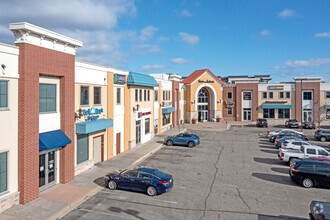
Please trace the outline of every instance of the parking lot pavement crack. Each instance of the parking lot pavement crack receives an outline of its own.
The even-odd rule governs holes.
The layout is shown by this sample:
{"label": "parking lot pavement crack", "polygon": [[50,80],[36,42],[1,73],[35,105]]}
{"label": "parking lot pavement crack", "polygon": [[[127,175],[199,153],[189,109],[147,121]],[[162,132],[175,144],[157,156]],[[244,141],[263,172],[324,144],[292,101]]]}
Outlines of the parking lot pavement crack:
{"label": "parking lot pavement crack", "polygon": [[250,207],[242,197],[241,194],[240,190],[239,190],[237,186],[236,189],[238,193],[239,198],[240,198],[245,205],[249,210],[251,213],[251,208]]}
{"label": "parking lot pavement crack", "polygon": [[220,157],[224,148],[223,146],[222,148],[219,143],[219,147],[221,147],[220,151],[219,152],[217,156],[217,158],[215,162],[213,164],[215,168],[215,171],[213,177],[212,182],[209,188],[209,190],[204,202],[204,207],[203,214],[200,218],[200,220],[205,216],[206,212],[207,201],[211,193],[212,189],[213,186],[216,179],[216,176],[219,170],[219,167],[218,169],[217,165],[220,159]]}

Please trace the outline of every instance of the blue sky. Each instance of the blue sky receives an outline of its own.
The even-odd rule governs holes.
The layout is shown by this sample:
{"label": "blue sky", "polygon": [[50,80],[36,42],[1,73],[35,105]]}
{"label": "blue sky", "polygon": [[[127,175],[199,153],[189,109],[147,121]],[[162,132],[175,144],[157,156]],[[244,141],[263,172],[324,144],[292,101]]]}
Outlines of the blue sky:
{"label": "blue sky", "polygon": [[84,41],[84,47],[78,49],[77,55],[78,59],[122,69],[147,73],[164,72],[171,72],[186,76],[197,69],[208,68],[214,73],[221,76],[236,75],[272,74],[273,81],[289,81],[296,76],[323,76],[325,81],[330,81],[330,1],[326,0],[307,1],[301,0],[205,0],[201,1],[155,0],[114,0],[110,1],[72,0],[68,2],[61,0],[55,2],[34,0],[26,1],[12,0],[14,1],[1,1],[0,18],[0,42],[13,44],[13,36],[8,29],[9,22],[26,21]]}

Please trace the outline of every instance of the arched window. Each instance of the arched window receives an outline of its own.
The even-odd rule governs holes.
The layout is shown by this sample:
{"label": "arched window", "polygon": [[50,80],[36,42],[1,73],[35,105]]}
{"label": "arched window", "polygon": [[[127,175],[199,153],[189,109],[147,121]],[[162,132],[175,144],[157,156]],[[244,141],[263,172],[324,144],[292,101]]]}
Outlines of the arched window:
{"label": "arched window", "polygon": [[202,88],[202,90],[201,88],[198,94],[198,103],[208,103],[208,93],[206,89]]}

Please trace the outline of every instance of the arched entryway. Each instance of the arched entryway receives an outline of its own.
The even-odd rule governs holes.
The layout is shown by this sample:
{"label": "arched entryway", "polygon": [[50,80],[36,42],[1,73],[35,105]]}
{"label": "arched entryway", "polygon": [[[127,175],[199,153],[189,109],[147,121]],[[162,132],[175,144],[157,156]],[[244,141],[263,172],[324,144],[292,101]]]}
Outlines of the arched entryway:
{"label": "arched entryway", "polygon": [[209,119],[210,114],[209,113],[209,93],[206,88],[201,88],[198,93],[197,109],[198,111],[198,121],[202,122],[204,121],[208,121]]}

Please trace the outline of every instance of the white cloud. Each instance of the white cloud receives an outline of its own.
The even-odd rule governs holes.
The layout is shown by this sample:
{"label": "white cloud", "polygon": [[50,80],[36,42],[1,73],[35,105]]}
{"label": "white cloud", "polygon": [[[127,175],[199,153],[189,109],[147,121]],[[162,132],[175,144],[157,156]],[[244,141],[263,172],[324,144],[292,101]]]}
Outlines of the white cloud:
{"label": "white cloud", "polygon": [[134,52],[140,55],[146,55],[152,53],[156,53],[161,52],[161,51],[160,47],[156,44],[137,44],[139,45],[134,45],[132,48]]}
{"label": "white cloud", "polygon": [[294,10],[286,9],[284,10],[278,14],[278,16],[285,19],[285,18],[292,17],[296,14]]}
{"label": "white cloud", "polygon": [[185,17],[191,17],[192,16],[191,12],[190,12],[186,9],[185,9],[181,11],[181,15]]}
{"label": "white cloud", "polygon": [[262,36],[269,36],[271,33],[269,30],[265,29],[261,31],[260,34]]}
{"label": "white cloud", "polygon": [[330,37],[330,32],[325,32],[321,33],[317,33],[316,32],[315,37]]}
{"label": "white cloud", "polygon": [[151,26],[148,26],[144,28],[140,31],[140,35],[138,37],[139,40],[142,41],[147,41],[151,39],[152,38],[153,38],[155,32],[158,31],[158,28],[155,27],[150,25]]}
{"label": "white cloud", "polygon": [[186,32],[180,32],[179,35],[181,38],[181,40],[187,43],[191,44],[195,44],[199,42],[199,37],[196,35],[192,35]]}
{"label": "white cloud", "polygon": [[326,65],[330,65],[330,58],[324,58],[322,59],[316,59],[304,60],[286,61],[284,66],[276,66],[270,68],[273,70],[278,70],[289,69],[300,68],[313,67]]}
{"label": "white cloud", "polygon": [[163,41],[167,41],[171,40],[167,37],[161,37],[157,40],[160,42]]}
{"label": "white cloud", "polygon": [[162,65],[145,65],[141,67],[138,71],[145,72],[150,72],[158,70],[161,70],[166,68],[166,66]]}
{"label": "white cloud", "polygon": [[176,64],[188,64],[195,63],[195,60],[190,60],[182,58],[174,58],[170,60],[171,63]]}

